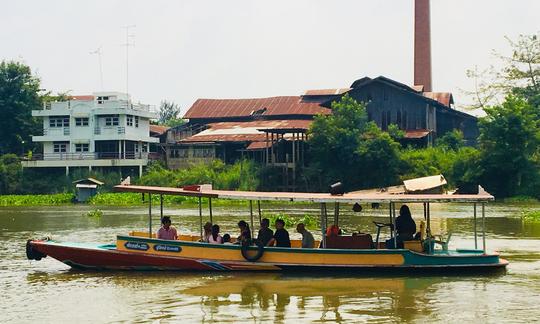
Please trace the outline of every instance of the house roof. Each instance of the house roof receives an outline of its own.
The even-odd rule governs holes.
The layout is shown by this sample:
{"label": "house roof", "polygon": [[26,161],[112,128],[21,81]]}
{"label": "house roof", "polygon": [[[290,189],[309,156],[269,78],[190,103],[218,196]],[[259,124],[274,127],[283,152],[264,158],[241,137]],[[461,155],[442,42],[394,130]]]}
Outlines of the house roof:
{"label": "house roof", "polygon": [[75,184],[77,184],[92,183],[98,185],[102,185],[105,183],[96,179],[89,177],[90,178],[80,179],[72,182]]}
{"label": "house roof", "polygon": [[89,101],[94,100],[95,97],[92,95],[72,95],[74,96],[69,96],[69,99],[72,100],[76,100]]}
{"label": "house roof", "polygon": [[416,130],[405,130],[405,133],[404,138],[409,139],[418,139],[423,138],[429,135],[430,131],[425,129],[420,129]]}
{"label": "house roof", "polygon": [[266,141],[266,135],[265,131],[270,130],[290,129],[307,130],[313,121],[310,120],[256,120],[258,121],[238,122],[226,122],[212,123],[208,124],[208,128],[194,135],[181,140],[180,142],[257,142]]}
{"label": "house roof", "polygon": [[301,96],[284,96],[280,97],[259,98],[251,99],[198,99],[185,114],[183,118],[190,119],[205,119],[235,117],[250,117],[254,115],[265,116],[296,115],[304,115],[311,116],[319,114],[331,114],[330,109],[320,106],[318,102],[303,102]]}
{"label": "house roof", "polygon": [[162,125],[152,125],[151,123],[150,128],[150,133],[153,133],[157,135],[161,135],[165,133],[170,127]]}
{"label": "house roof", "polygon": [[304,94],[302,95],[307,96],[319,96],[338,95],[343,94],[352,89],[350,88],[338,88],[336,89],[324,89],[306,90]]}
{"label": "house roof", "polygon": [[452,104],[454,104],[452,93],[448,92],[423,92],[422,94],[426,97],[435,100],[448,107],[451,107]]}

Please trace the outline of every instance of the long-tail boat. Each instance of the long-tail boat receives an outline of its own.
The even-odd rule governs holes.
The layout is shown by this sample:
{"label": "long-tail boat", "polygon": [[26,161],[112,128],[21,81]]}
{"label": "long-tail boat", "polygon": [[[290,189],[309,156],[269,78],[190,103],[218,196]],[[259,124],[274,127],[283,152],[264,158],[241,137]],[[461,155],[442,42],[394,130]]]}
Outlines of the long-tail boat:
{"label": "long-tail boat", "polygon": [[[116,244],[96,244],[61,242],[49,239],[27,240],[26,250],[28,259],[37,260],[49,256],[74,268],[85,269],[224,271],[345,271],[349,273],[358,273],[368,270],[396,270],[407,273],[422,270],[473,270],[482,272],[505,269],[508,263],[496,253],[486,251],[485,204],[494,200],[493,196],[484,191],[474,194],[396,194],[389,192],[313,193],[289,192],[264,192],[216,190],[204,185],[179,188],[126,185],[115,186],[118,192],[132,192],[148,195],[149,217],[148,231],[116,236]],[[299,240],[292,240],[290,248],[264,246],[256,241],[239,244],[212,244],[202,242],[203,204],[208,203],[210,221],[212,221],[212,199],[244,200],[249,202],[252,230],[256,212],[261,219],[260,203],[267,201],[298,202],[320,205],[321,240],[312,248],[301,248]],[[201,231],[201,236],[179,235],[177,240],[156,239],[152,225],[152,195],[160,195],[160,214],[163,218],[163,195],[178,195],[198,198],[198,207]],[[448,249],[448,239],[437,239],[431,232],[431,214],[430,207],[431,203],[458,203],[471,205],[473,218],[474,246],[469,249]],[[329,203],[334,205],[333,221],[338,225],[340,205],[379,205],[384,204],[388,206],[388,224],[375,223],[373,229],[377,231],[376,240],[369,234],[327,236]],[[425,213],[421,226],[425,229],[414,240],[402,242],[404,246],[398,247],[396,239],[393,246],[386,246],[386,242],[380,242],[380,229],[388,226],[391,237],[396,237],[396,204],[421,204]],[[482,218],[476,216],[479,209]],[[258,208],[253,207],[255,201]]]}

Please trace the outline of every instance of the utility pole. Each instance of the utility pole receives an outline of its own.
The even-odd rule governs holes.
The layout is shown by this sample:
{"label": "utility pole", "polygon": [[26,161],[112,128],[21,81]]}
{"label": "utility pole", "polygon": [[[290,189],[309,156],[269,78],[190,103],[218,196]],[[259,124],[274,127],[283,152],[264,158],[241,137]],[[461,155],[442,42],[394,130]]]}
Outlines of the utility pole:
{"label": "utility pole", "polygon": [[126,47],[126,94],[130,95],[129,94],[129,47],[136,45],[132,42],[130,42],[130,38],[136,37],[132,34],[130,34],[130,30],[136,27],[136,25],[126,25],[126,26],[121,27],[125,29],[126,33],[126,36],[125,43],[121,45]]}
{"label": "utility pole", "polygon": [[91,55],[97,55],[98,57],[99,67],[100,79],[100,83],[101,91],[104,91],[103,75],[102,66],[102,50],[101,52],[102,47],[100,46],[99,48],[94,51],[90,52]]}

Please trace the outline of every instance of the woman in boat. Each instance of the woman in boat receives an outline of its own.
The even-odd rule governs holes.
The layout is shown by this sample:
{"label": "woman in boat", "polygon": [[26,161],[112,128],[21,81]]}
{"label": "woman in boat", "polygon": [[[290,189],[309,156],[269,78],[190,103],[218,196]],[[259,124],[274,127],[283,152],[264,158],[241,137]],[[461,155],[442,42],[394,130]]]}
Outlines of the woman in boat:
{"label": "woman in boat", "polygon": [[221,244],[223,243],[223,239],[221,235],[219,234],[220,230],[220,227],[216,224],[214,224],[211,229],[211,234],[209,237],[209,242],[207,243],[217,244]]}
{"label": "woman in boat", "polygon": [[251,232],[249,226],[245,221],[242,220],[238,222],[238,226],[240,230],[240,235],[237,240],[238,243],[242,243],[240,242],[251,240]]}
{"label": "woman in boat", "polygon": [[[414,240],[414,236],[416,232],[416,224],[412,217],[409,207],[406,205],[402,205],[399,212],[399,216],[396,218],[395,223],[397,235],[396,238],[397,248],[403,248],[403,242],[406,241]],[[386,248],[394,248],[395,244],[394,239],[386,240]]]}
{"label": "woman in boat", "polygon": [[169,216],[164,216],[161,221],[162,225],[160,229],[158,230],[157,235],[156,235],[158,239],[169,240],[176,240],[177,238],[177,231],[175,227],[171,226],[171,220]]}
{"label": "woman in boat", "polygon": [[212,223],[207,221],[203,227],[204,230],[203,239],[202,241],[208,243],[210,242],[210,238],[212,235]]}

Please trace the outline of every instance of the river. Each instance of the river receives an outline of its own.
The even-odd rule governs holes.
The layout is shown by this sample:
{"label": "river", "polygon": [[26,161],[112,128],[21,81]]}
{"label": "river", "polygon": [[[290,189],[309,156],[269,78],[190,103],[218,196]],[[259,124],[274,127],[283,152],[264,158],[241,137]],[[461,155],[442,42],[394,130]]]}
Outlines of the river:
{"label": "river", "polygon": [[[147,225],[147,209],[143,207],[101,207],[104,216],[96,218],[86,216],[89,206],[0,208],[0,288],[0,323],[43,323],[84,322],[100,323],[160,321],[167,322],[327,322],[535,322],[540,316],[540,223],[524,223],[519,217],[523,209],[540,209],[540,205],[495,204],[487,205],[487,248],[499,252],[511,262],[506,273],[486,276],[473,275],[459,276],[346,276],[286,275],[274,273],[253,274],[218,273],[144,272],[106,272],[76,271],[49,257],[39,261],[28,261],[25,256],[24,245],[27,238],[51,236],[56,240],[90,242],[114,243],[115,235],[137,229],[145,229]],[[474,247],[472,217],[472,206],[446,204],[432,206],[433,232],[453,232],[450,247]],[[346,231],[374,232],[373,220],[386,221],[388,210],[364,208],[360,216],[344,210],[340,221]],[[223,233],[236,233],[235,224],[240,219],[249,219],[248,207],[215,207],[213,220],[221,226]],[[164,215],[170,215],[181,233],[198,233],[200,227],[196,208],[175,209],[167,207]],[[317,206],[273,206],[262,211],[265,215],[280,212],[292,215],[317,214]],[[413,215],[417,220],[422,213],[419,206],[412,206]]]}

